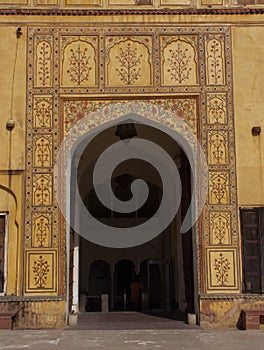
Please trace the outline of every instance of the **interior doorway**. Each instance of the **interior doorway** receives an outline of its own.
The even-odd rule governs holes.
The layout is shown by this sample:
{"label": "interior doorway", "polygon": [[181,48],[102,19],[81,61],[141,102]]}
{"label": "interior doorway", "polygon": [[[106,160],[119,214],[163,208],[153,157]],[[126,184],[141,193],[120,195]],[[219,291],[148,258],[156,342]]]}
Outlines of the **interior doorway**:
{"label": "interior doorway", "polygon": [[[195,312],[195,303],[193,257],[193,234],[192,230],[184,234],[180,234],[180,226],[190,204],[191,190],[191,183],[190,166],[186,156],[180,147],[173,139],[163,132],[149,125],[134,123],[137,133],[135,137],[139,137],[150,140],[161,146],[173,159],[179,171],[182,184],[182,196],[180,208],[171,223],[160,235],[148,242],[131,248],[110,248],[97,245],[81,237],[77,240],[78,244],[78,268],[78,283],[73,281],[72,287],[78,296],[69,307],[83,312],[100,311],[101,295],[107,293],[109,302],[109,311],[125,311],[130,309],[130,287],[135,277],[139,276],[141,287],[142,311],[172,311]],[[144,179],[149,188],[149,195],[145,204],[134,212],[122,214],[112,211],[103,205],[97,197],[93,186],[92,177],[94,166],[98,157],[108,146],[117,141],[116,125],[105,130],[89,143],[82,154],[75,153],[78,160],[78,185],[82,190],[82,199],[91,215],[105,224],[117,227],[124,227],[136,226],[152,217],[156,213],[162,199],[162,182],[157,172],[151,165],[139,160],[131,160],[123,163],[113,171],[111,182],[113,193],[121,200],[129,200],[131,196],[131,183],[138,178]],[[78,220],[78,210],[71,216]],[[106,185],[101,183],[102,189]]]}
{"label": "interior doorway", "polygon": [[130,260],[126,259],[123,259],[118,261],[115,265],[114,276],[114,291],[113,310],[120,311],[125,311],[130,309],[129,301],[130,299],[130,287],[134,279],[135,275],[135,267],[134,263]]}

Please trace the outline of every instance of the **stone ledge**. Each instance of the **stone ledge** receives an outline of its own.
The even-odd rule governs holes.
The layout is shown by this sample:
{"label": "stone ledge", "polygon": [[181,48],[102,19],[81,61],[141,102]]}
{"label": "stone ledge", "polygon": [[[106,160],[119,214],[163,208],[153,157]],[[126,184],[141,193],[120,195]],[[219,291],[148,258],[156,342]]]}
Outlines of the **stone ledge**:
{"label": "stone ledge", "polygon": [[96,10],[88,9],[60,9],[28,8],[0,8],[0,15],[11,15],[34,16],[109,16],[132,15],[245,15],[264,14],[264,6],[261,7],[250,7],[227,8],[194,8],[172,9],[121,9],[94,9]]}
{"label": "stone ledge", "polygon": [[243,299],[247,299],[252,300],[250,299],[260,300],[264,300],[264,294],[221,294],[217,294],[211,295],[205,294],[201,294],[200,296],[200,300],[224,300]]}
{"label": "stone ledge", "polygon": [[0,303],[7,302],[15,302],[26,301],[30,302],[53,301],[60,301],[65,300],[65,297],[63,296],[0,296]]}

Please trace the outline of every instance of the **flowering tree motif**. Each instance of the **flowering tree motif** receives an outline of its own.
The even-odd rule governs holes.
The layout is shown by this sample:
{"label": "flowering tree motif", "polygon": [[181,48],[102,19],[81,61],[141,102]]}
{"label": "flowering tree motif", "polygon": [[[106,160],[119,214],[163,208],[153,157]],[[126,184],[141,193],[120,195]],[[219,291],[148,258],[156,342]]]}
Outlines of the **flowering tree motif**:
{"label": "flowering tree motif", "polygon": [[227,258],[224,257],[222,253],[220,253],[219,256],[219,258],[215,258],[214,269],[216,272],[216,278],[219,285],[224,286],[228,283],[229,272],[230,268],[230,263]]}
{"label": "flowering tree motif", "polygon": [[222,48],[220,40],[212,39],[208,42],[208,48],[207,46],[208,52],[208,68],[210,69],[210,73],[209,78],[211,80],[210,83],[215,84],[222,84],[224,79],[223,78],[223,70],[224,72],[223,65]]}
{"label": "flowering tree motif", "polygon": [[116,68],[116,72],[117,71],[121,81],[122,82],[127,85],[131,85],[137,81],[140,78],[141,68],[137,66],[139,66],[141,62],[142,54],[138,55],[137,52],[137,48],[132,49],[134,48],[131,47],[131,43],[127,43],[123,49],[122,46],[119,50],[119,54],[116,58],[120,64],[120,68]]}
{"label": "flowering tree motif", "polygon": [[34,205],[47,205],[51,204],[51,187],[52,185],[50,175],[41,176],[37,175],[35,175],[35,177],[39,177],[34,182],[33,184],[34,188]]}
{"label": "flowering tree motif", "polygon": [[69,64],[70,68],[67,71],[68,75],[70,76],[70,80],[74,83],[78,85],[82,85],[80,84],[88,80],[92,69],[89,65],[89,62],[91,58],[92,57],[87,55],[88,48],[86,46],[82,51],[80,44],[78,44],[76,50],[72,49],[70,51],[71,55],[69,59]]}
{"label": "flowering tree motif", "polygon": [[223,138],[220,137],[220,135],[216,135],[214,139],[211,139],[212,151],[213,158],[215,159],[218,164],[222,162],[221,161],[225,153],[225,146]]}
{"label": "flowering tree motif", "polygon": [[34,282],[36,287],[39,288],[44,288],[46,284],[47,278],[47,276],[49,272],[49,266],[47,261],[40,255],[38,260],[35,260],[33,265],[32,267],[34,275]]}
{"label": "flowering tree motif", "polygon": [[213,213],[211,219],[211,226],[213,234],[214,242],[214,243],[219,244],[224,244],[228,240],[230,223],[229,222],[228,214],[225,215],[220,213]]}
{"label": "flowering tree motif", "polygon": [[218,204],[225,203],[229,202],[228,201],[229,182],[228,175],[229,174],[225,173],[215,174],[213,173],[210,178],[210,182],[211,196],[214,197]]}
{"label": "flowering tree motif", "polygon": [[191,57],[188,46],[184,48],[180,42],[178,42],[177,47],[175,50],[171,49],[169,51],[172,57],[168,58],[169,66],[168,73],[170,73],[171,79],[172,80],[181,84],[182,83],[189,79],[192,69],[190,66]]}
{"label": "flowering tree motif", "polygon": [[209,134],[210,154],[210,162],[216,164],[222,164],[226,163],[227,159],[226,141],[227,136],[226,136],[225,132],[219,133],[221,132],[210,132]]}
{"label": "flowering tree motif", "polygon": [[35,96],[34,107],[34,127],[51,127],[52,121],[52,113],[51,115],[52,109],[52,103],[51,98],[36,98]]}
{"label": "flowering tree motif", "polygon": [[50,166],[51,164],[51,157],[50,140],[44,137],[40,137],[36,142],[35,151],[36,157],[35,161],[36,165],[39,165],[43,167],[46,166]]}
{"label": "flowering tree motif", "polygon": [[38,44],[37,49],[38,54],[37,65],[37,70],[38,80],[43,87],[46,86],[50,86],[50,73],[51,53],[51,47],[50,43],[46,41],[43,41]]}
{"label": "flowering tree motif", "polygon": [[47,240],[49,233],[50,228],[49,227],[49,221],[46,217],[42,216],[41,216],[36,219],[34,227],[35,228],[35,232],[36,242],[38,245],[38,246],[42,247],[46,245],[47,245]]}
{"label": "flowering tree motif", "polygon": [[208,110],[209,122],[212,123],[224,123],[226,118],[226,104],[224,98],[224,96],[219,95],[219,97],[216,97],[218,96],[209,99],[208,104]]}

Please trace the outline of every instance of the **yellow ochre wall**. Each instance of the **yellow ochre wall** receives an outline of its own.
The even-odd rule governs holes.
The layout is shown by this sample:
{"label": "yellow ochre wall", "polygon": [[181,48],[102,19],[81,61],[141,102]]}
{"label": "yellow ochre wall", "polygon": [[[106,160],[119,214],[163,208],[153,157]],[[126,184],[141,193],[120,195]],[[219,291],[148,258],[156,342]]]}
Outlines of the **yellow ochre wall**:
{"label": "yellow ochre wall", "polygon": [[[263,41],[264,29],[263,25],[241,23],[232,27],[233,67],[234,116],[235,129],[237,185],[238,207],[256,207],[264,205],[264,143],[263,139],[264,123],[264,101],[263,97],[264,85],[263,77],[264,71],[264,45]],[[241,310],[246,309],[263,309],[264,305],[264,299],[259,297],[239,295],[235,297],[225,296],[220,296],[205,298],[200,301],[200,325],[205,328],[226,328],[241,327]],[[257,126],[262,128],[260,136],[253,136],[251,132],[252,128]],[[242,273],[240,278],[242,282]]]}
{"label": "yellow ochre wall", "polygon": [[[26,36],[20,39],[16,48],[17,41],[14,39],[17,26],[6,25],[0,27],[0,75],[1,79],[0,90],[0,169],[0,212],[9,212],[8,231],[8,274],[7,295],[19,295],[22,291],[22,256],[21,249],[23,233],[23,196],[24,180],[25,158],[25,129],[26,83]],[[15,128],[12,132],[6,131],[6,122],[10,119],[14,119],[16,124]]]}
{"label": "yellow ochre wall", "polygon": [[[264,31],[264,26],[243,26],[241,25],[233,28],[232,32],[233,48],[233,65],[234,87],[234,113],[235,121],[237,178],[238,192],[238,204],[241,206],[259,206],[264,204],[264,141],[263,137],[264,129],[264,101],[263,97],[264,85],[264,81],[263,77],[264,71],[264,43],[263,39]],[[256,126],[260,126],[262,129],[260,136],[252,136],[251,129]]]}
{"label": "yellow ochre wall", "polygon": [[[77,23],[90,21],[97,23],[99,17],[30,16],[0,16],[0,150],[0,212],[9,212],[8,273],[7,296],[24,296],[24,254],[23,250],[24,234],[24,171],[26,167],[25,158],[26,98],[26,75],[27,24],[39,22],[51,24],[66,25],[71,22]],[[215,23],[232,24],[232,39],[233,83],[235,135],[238,206],[257,206],[264,205],[264,155],[263,144],[264,120],[263,116],[264,104],[263,94],[264,88],[263,74],[264,70],[264,26],[260,23],[264,20],[264,15],[247,15],[243,16],[235,15],[220,15],[190,16],[185,15],[165,16],[152,15],[144,16],[121,16],[115,17],[111,16],[101,17],[100,22],[119,22],[126,23],[130,21],[149,24],[153,22],[172,22],[178,25],[193,25],[200,24],[211,26]],[[219,294],[200,301],[201,316],[201,325],[205,327],[234,327],[238,320],[242,308],[264,308],[264,300],[259,300],[230,297],[226,299]],[[64,304],[63,300],[53,301],[39,300],[31,304],[28,300],[26,308],[28,313],[27,322],[18,320],[17,326],[31,327],[63,326],[64,312]],[[6,121],[11,118],[15,120],[16,124],[12,132],[6,130]],[[262,126],[261,136],[252,136],[251,132],[252,126]],[[50,313],[54,310],[54,319],[51,315],[50,324],[45,323],[44,309]],[[16,30],[19,25],[22,29],[22,35],[20,39],[16,40]],[[31,308],[37,316],[31,319],[30,314]],[[238,279],[242,279],[241,274]]]}

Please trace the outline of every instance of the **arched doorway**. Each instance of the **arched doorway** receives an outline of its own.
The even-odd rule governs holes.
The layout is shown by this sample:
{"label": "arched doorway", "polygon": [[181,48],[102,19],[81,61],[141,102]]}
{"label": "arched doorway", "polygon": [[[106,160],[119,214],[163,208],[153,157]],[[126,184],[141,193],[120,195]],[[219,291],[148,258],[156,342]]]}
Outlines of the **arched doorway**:
{"label": "arched doorway", "polygon": [[[139,135],[143,138],[147,138],[162,145],[172,157],[177,165],[181,175],[183,185],[182,201],[180,211],[168,227],[157,237],[151,241],[137,247],[125,249],[117,249],[102,247],[86,241],[81,238],[81,245],[85,246],[86,253],[80,258],[79,265],[81,271],[86,264],[84,258],[90,255],[91,258],[104,259],[109,263],[111,272],[111,309],[116,309],[114,300],[116,284],[115,269],[116,262],[120,260],[130,260],[134,262],[135,275],[139,273],[141,262],[145,259],[154,261],[148,272],[151,281],[146,287],[154,289],[154,280],[159,287],[155,293],[149,291],[149,308],[173,310],[179,308],[183,310],[194,311],[193,253],[193,243],[192,230],[184,238],[180,233],[180,224],[190,202],[191,185],[190,172],[188,161],[182,149],[165,133],[149,125],[135,124]],[[161,188],[158,176],[150,167],[146,166],[144,170],[145,174],[145,180],[156,193],[151,199],[149,209],[143,208],[141,212],[137,210],[133,213],[125,216],[117,213],[105,210],[96,210],[101,206],[95,200],[92,184],[90,180],[94,163],[98,154],[102,151],[102,146],[106,147],[113,142],[116,126],[110,127],[100,134],[99,138],[90,144],[81,155],[78,166],[80,170],[79,177],[79,186],[86,189],[84,198],[89,209],[93,207],[94,211],[93,215],[104,222],[114,222],[117,227],[129,227],[132,221],[138,223],[147,219],[156,211],[159,203]],[[117,185],[115,180],[119,177],[127,174],[134,179],[139,177],[138,171],[142,169],[142,165],[136,166],[132,161],[132,171],[127,164],[123,164],[113,175],[112,185],[114,194]],[[170,261],[172,274],[165,278],[167,272],[161,272],[161,264],[165,261]],[[162,292],[164,284],[168,284],[168,291],[166,295]],[[185,270],[186,261],[189,269],[188,274]],[[171,301],[166,299],[171,292]],[[191,255],[189,249],[191,247]],[[120,287],[118,293],[120,294]]]}
{"label": "arched doorway", "polygon": [[97,260],[92,263],[90,267],[88,287],[88,293],[86,294],[85,307],[85,311],[101,311],[101,294],[111,294],[111,277],[109,264],[105,261],[101,260]]}
{"label": "arched doorway", "polygon": [[133,262],[127,259],[123,259],[118,261],[115,265],[114,276],[114,310],[129,310],[130,286],[135,276],[135,266]]}

